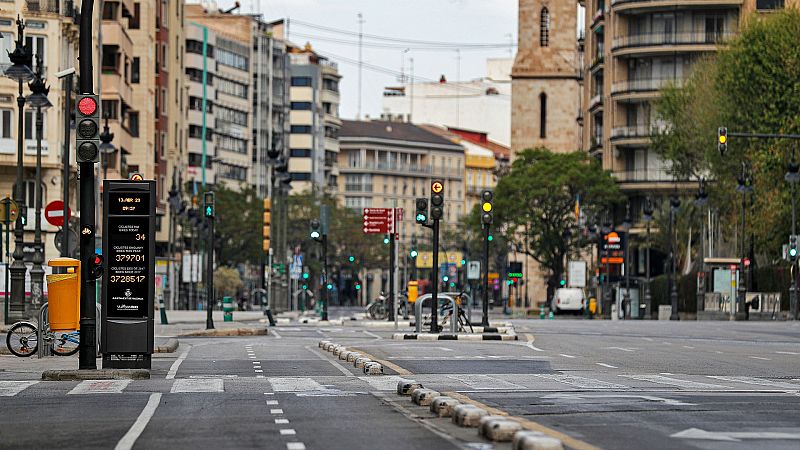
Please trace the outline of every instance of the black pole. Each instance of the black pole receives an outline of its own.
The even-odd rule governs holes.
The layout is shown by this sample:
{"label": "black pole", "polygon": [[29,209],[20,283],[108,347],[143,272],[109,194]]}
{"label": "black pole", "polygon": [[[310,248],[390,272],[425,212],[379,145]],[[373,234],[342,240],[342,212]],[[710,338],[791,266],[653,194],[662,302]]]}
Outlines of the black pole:
{"label": "black pole", "polygon": [[439,281],[438,272],[439,266],[438,262],[439,246],[439,220],[435,219],[432,226],[433,234],[433,240],[432,244],[433,248],[432,252],[433,268],[431,272],[432,300],[431,333],[438,333],[438,287]]}
{"label": "black pole", "polygon": [[[739,274],[737,282],[737,310],[735,316],[735,320],[746,320],[745,304],[747,287],[746,282],[744,259],[746,256],[746,191],[745,184],[742,188],[741,221],[741,249],[739,267]],[[744,182],[746,175],[746,170],[743,162],[742,169],[742,179]]]}
{"label": "black pole", "polygon": [[[650,288],[651,279],[650,278],[650,262],[651,250],[650,235],[651,229],[650,220],[648,220],[646,229],[647,237],[647,251],[645,256],[647,261],[645,262],[646,268],[646,280],[644,298],[646,307],[646,311],[652,319],[652,298]],[[639,318],[644,319],[644,316]]]}
{"label": "black pole", "polygon": [[63,156],[62,154],[63,168],[62,176],[63,180],[63,214],[64,222],[62,228],[62,246],[60,256],[65,257],[69,256],[68,246],[69,224],[68,218],[69,200],[69,191],[70,169],[69,157],[70,151],[70,115],[71,97],[73,74],[66,75],[64,82],[65,98],[64,115],[65,113],[64,127]]}
{"label": "black pole", "polygon": [[[388,313],[388,321],[394,321],[395,311],[395,278],[394,274],[395,270],[395,266],[394,262],[395,256],[395,244],[394,233],[389,233],[389,282],[388,305],[389,310]],[[392,214],[394,214],[394,209],[392,209]]]}
{"label": "black pole", "polygon": [[[797,275],[795,272],[796,261],[790,257],[792,264],[790,268],[791,283],[789,292],[790,296],[790,319],[794,320],[798,320],[797,282]],[[796,236],[796,182],[792,182],[792,236]]]}
{"label": "black pole", "polygon": [[323,284],[322,288],[324,293],[323,297],[322,320],[324,321],[328,321],[328,306],[330,295],[328,287],[328,279],[329,275],[328,271],[327,248],[327,234],[322,234],[322,241],[323,263]]}
{"label": "black pole", "polygon": [[481,324],[484,328],[489,326],[489,303],[488,299],[489,285],[488,277],[489,271],[489,246],[490,224],[484,224],[484,251],[482,268],[483,270],[483,281],[482,304],[482,319]]}
{"label": "black pole", "polygon": [[213,314],[214,297],[213,292],[213,272],[214,250],[214,216],[208,216],[209,247],[207,251],[207,260],[206,275],[207,279],[206,283],[207,289],[206,300],[207,306],[206,329],[214,329]]}
{"label": "black pole", "polygon": [[673,203],[671,198],[670,213],[669,228],[668,232],[670,245],[670,268],[671,266],[669,281],[670,279],[670,288],[671,310],[670,320],[679,320],[678,307],[677,279],[676,274],[676,261],[675,252],[674,233],[673,233],[675,217],[675,211],[676,207],[673,204],[677,202],[677,198]]}

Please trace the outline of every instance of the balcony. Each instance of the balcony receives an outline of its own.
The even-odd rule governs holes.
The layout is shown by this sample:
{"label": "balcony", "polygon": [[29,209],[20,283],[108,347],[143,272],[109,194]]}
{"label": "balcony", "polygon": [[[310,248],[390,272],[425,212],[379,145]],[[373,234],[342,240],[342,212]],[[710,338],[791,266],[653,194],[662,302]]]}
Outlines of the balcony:
{"label": "balcony", "polygon": [[590,112],[594,111],[600,107],[602,107],[603,97],[602,98],[602,93],[598,93],[598,94],[594,96],[589,100],[588,105],[588,109]]}
{"label": "balcony", "polygon": [[647,10],[664,9],[678,6],[684,8],[688,7],[717,6],[739,6],[743,5],[743,0],[611,0],[611,6],[617,12],[628,10],[635,10],[635,12],[641,12]]}
{"label": "balcony", "polygon": [[669,78],[647,78],[645,79],[628,80],[616,82],[612,85],[612,96],[629,93],[648,92],[657,91],[671,84],[679,87],[683,84],[683,79]]}
{"label": "balcony", "polygon": [[613,127],[611,131],[611,140],[631,138],[648,138],[654,134],[653,128],[649,125],[636,125],[632,126],[625,126]]}
{"label": "balcony", "polygon": [[660,168],[648,168],[628,170],[618,171],[613,171],[612,176],[619,182],[672,182],[674,178],[667,168],[664,167]]}
{"label": "balcony", "polygon": [[74,2],[71,0],[27,0],[26,3],[27,11],[33,13],[48,13],[60,15],[67,17],[72,17],[74,12]]}
{"label": "balcony", "polygon": [[[668,47],[670,52],[676,51],[674,46],[685,46],[690,47],[680,51],[707,51],[714,50],[716,46],[728,40],[737,34],[731,31],[721,32],[716,32],[694,31],[696,32],[678,33],[648,33],[620,36],[615,38],[612,43],[612,50],[615,54],[624,53],[618,50],[628,49],[624,54],[654,51],[653,47]],[[690,46],[698,47],[696,49]]]}
{"label": "balcony", "polygon": [[352,164],[340,167],[342,172],[362,171],[375,172],[386,172],[392,174],[396,174],[400,173],[411,176],[422,176],[426,177],[430,175],[458,177],[459,178],[463,176],[463,168],[455,168],[445,169],[441,167],[437,168],[427,165],[418,166],[401,164],[367,162],[359,164]]}

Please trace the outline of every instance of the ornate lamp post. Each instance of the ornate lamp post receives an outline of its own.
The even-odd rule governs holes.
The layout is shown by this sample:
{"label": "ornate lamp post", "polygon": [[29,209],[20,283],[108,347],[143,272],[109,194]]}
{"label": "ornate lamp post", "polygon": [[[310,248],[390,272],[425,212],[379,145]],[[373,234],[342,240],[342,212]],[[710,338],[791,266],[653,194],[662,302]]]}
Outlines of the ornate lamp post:
{"label": "ornate lamp post", "polygon": [[43,124],[42,110],[53,106],[47,97],[49,90],[43,78],[41,59],[37,56],[37,67],[36,76],[29,86],[32,93],[27,100],[29,105],[36,108],[36,139],[37,145],[35,179],[35,228],[33,265],[31,271],[31,285],[32,299],[31,304],[32,312],[37,311],[42,302],[43,293],[44,271],[42,264],[44,260],[44,247],[41,237],[42,182],[41,178],[41,163]]}
{"label": "ornate lamp post", "polygon": [[103,178],[107,180],[107,173],[109,164],[109,160],[117,151],[116,147],[111,143],[114,137],[114,133],[110,132],[108,124],[109,117],[107,113],[104,117],[105,121],[103,130],[99,137],[101,144],[99,147],[100,151],[103,156],[102,164],[103,170]]}
{"label": "ornate lamp post", "polygon": [[622,304],[623,318],[627,319],[631,316],[630,279],[629,247],[630,235],[630,230],[632,227],[632,220],[630,214],[630,202],[626,206],[626,214],[623,222],[620,227],[625,231],[626,235],[624,252],[623,267],[625,279],[625,290]]}
{"label": "ornate lamp post", "polygon": [[24,150],[24,112],[25,98],[23,94],[23,83],[30,81],[35,77],[31,69],[32,61],[32,56],[24,44],[24,22],[18,17],[17,21],[18,37],[15,50],[9,53],[9,58],[12,64],[5,72],[5,76],[17,81],[19,88],[19,94],[17,100],[18,109],[17,154],[16,182],[14,192],[14,197],[20,211],[16,220],[14,234],[15,248],[13,254],[14,261],[9,268],[11,275],[11,297],[6,318],[7,323],[24,318],[25,302],[25,278],[26,268],[24,264],[24,217],[26,213],[24,190],[24,170],[23,166]]}
{"label": "ornate lamp post", "polygon": [[[706,241],[706,221],[701,217],[702,224],[701,231],[701,242],[699,254],[700,270],[702,274],[698,279],[697,296],[697,311],[704,310],[705,294],[705,271],[704,256]],[[705,179],[700,179],[698,192],[695,197],[695,204],[700,210],[702,213],[704,207],[708,202],[708,194],[706,191],[706,184]]]}
{"label": "ornate lamp post", "polygon": [[[650,264],[651,242],[650,238],[651,228],[651,223],[653,219],[653,213],[654,211],[652,203],[652,199],[648,196],[645,201],[645,204],[643,210],[643,217],[646,224],[646,232],[647,250],[645,258],[646,274],[646,279],[644,292],[645,314],[649,313],[652,317],[652,300],[650,288]],[[639,318],[644,318],[644,314]]]}
{"label": "ornate lamp post", "polygon": [[677,277],[676,272],[676,259],[675,255],[676,251],[675,246],[674,232],[676,215],[680,208],[681,202],[676,193],[670,196],[670,203],[669,230],[668,230],[670,250],[669,252],[670,270],[669,285],[670,283],[670,295],[672,311],[671,310],[670,320],[679,320],[678,307]]}

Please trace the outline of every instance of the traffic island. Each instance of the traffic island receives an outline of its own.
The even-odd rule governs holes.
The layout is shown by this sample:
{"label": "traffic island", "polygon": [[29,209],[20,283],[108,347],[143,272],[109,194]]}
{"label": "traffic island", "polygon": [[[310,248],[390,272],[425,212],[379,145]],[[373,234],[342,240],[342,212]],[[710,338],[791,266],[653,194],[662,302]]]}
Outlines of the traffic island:
{"label": "traffic island", "polygon": [[181,336],[194,337],[218,337],[241,336],[253,336],[268,335],[268,330],[265,328],[223,328],[219,329],[211,329],[194,331],[182,334]]}
{"label": "traffic island", "polygon": [[392,338],[394,340],[408,340],[431,341],[453,340],[476,341],[514,341],[518,340],[518,336],[514,334],[487,333],[485,334],[455,334],[443,333],[439,334],[431,333],[422,333],[416,334],[410,333],[406,334],[402,333],[395,333]]}
{"label": "traffic island", "polygon": [[179,345],[179,341],[173,338],[169,338],[165,343],[156,345],[154,349],[155,353],[173,353],[177,349]]}
{"label": "traffic island", "polygon": [[150,370],[146,369],[101,369],[99,370],[47,370],[42,373],[42,380],[47,381],[72,381],[95,380],[109,380],[126,379],[137,380],[150,379]]}

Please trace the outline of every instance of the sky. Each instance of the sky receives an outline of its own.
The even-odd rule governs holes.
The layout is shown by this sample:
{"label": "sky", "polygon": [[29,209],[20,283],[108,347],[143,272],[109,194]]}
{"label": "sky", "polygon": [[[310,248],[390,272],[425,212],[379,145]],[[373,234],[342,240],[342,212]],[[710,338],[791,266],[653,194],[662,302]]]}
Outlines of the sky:
{"label": "sky", "polygon": [[[381,112],[381,100],[384,86],[397,85],[401,67],[401,59],[405,59],[404,72],[408,75],[410,58],[414,59],[414,76],[421,81],[436,80],[443,74],[449,80],[456,80],[460,69],[461,80],[480,78],[485,75],[485,60],[494,57],[509,57],[510,43],[517,40],[517,0],[240,0],[243,13],[260,12],[267,21],[290,18],[289,39],[296,44],[311,42],[313,48],[337,62],[342,79],[340,87],[341,95],[340,115],[344,118],[355,118],[358,111],[358,36],[322,30],[318,26],[328,27],[352,33],[358,33],[358,12],[363,14],[363,33],[381,37],[439,42],[496,44],[500,47],[484,48],[462,48],[460,62],[455,49],[437,50],[414,48],[403,54],[403,50],[410,45],[424,47],[428,45],[364,38],[363,62],[378,69],[364,68],[362,72],[362,116],[378,117]],[[218,6],[222,9],[234,4],[233,0],[218,0]],[[386,48],[367,47],[367,42],[391,46]]]}

